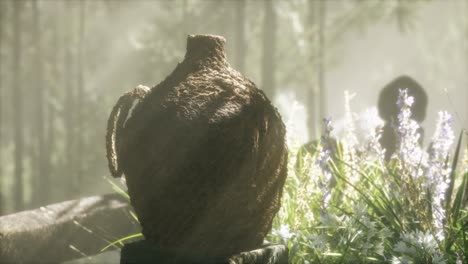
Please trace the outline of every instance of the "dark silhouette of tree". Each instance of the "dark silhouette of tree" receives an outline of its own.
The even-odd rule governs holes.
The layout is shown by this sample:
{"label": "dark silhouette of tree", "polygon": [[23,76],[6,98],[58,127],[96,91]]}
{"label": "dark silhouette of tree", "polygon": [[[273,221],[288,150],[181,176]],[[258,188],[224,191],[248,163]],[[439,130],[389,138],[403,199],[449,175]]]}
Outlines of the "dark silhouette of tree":
{"label": "dark silhouette of tree", "polygon": [[318,57],[317,64],[317,75],[319,91],[320,102],[319,107],[319,119],[326,117],[327,112],[326,111],[326,104],[327,100],[325,84],[325,30],[326,8],[326,1],[322,0],[320,1],[315,1],[318,5],[318,38],[317,59]]}
{"label": "dark silhouette of tree", "polygon": [[41,21],[38,1],[32,1],[32,23],[31,27],[32,31],[32,40],[35,48],[34,53],[34,61],[33,65],[34,71],[34,80],[35,84],[32,88],[35,96],[34,100],[35,112],[35,127],[34,131],[35,139],[35,149],[34,158],[36,167],[32,176],[34,185],[32,203],[39,203],[48,199],[48,193],[50,192],[44,191],[50,186],[49,177],[45,172],[48,153],[46,153],[45,132],[45,127],[46,123],[45,116],[45,91],[44,74],[43,41],[42,34],[40,34],[41,28]]}
{"label": "dark silhouette of tree", "polygon": [[246,42],[245,29],[246,17],[245,15],[246,11],[246,7],[245,0],[239,0],[235,2],[235,33],[235,56],[234,60],[236,68],[239,72],[244,73],[245,71],[246,49]]}
{"label": "dark silhouette of tree", "polygon": [[13,187],[15,206],[16,211],[22,210],[24,207],[24,197],[23,193],[24,185],[23,165],[24,159],[24,130],[23,128],[24,124],[23,111],[22,72],[21,66],[22,56],[22,33],[23,29],[22,12],[24,1],[13,1],[13,65],[12,70],[13,77],[12,94],[13,98],[11,106],[13,110],[14,163],[14,187]]}
{"label": "dark silhouette of tree", "polygon": [[[3,126],[3,93],[4,85],[3,70],[7,66],[3,64],[5,60],[2,53],[0,53],[0,174],[1,176],[3,172],[1,164],[2,164],[3,138],[3,130],[6,126]],[[6,5],[5,2],[1,1],[0,4],[0,50],[3,50],[5,48],[4,35],[4,26],[6,25],[5,12]],[[0,215],[1,213],[1,204],[0,206]],[[0,184],[1,188],[2,184]]]}
{"label": "dark silhouette of tree", "polygon": [[[325,23],[326,1],[308,1],[308,13],[307,20],[309,27],[318,29],[316,34],[309,33],[308,41],[309,45],[309,63],[314,63],[314,67],[312,67],[314,77],[312,78],[312,82],[308,88],[306,101],[308,117],[307,121],[307,125],[310,138],[313,139],[318,137],[318,128],[322,118],[326,117],[326,101],[325,76]],[[307,75],[311,75],[308,72]]]}
{"label": "dark silhouette of tree", "polygon": [[62,173],[67,173],[70,178],[70,183],[69,187],[73,190],[77,188],[76,165],[75,159],[76,147],[75,127],[76,113],[75,101],[76,91],[76,83],[72,82],[75,78],[73,63],[74,65],[73,56],[74,55],[73,48],[75,43],[73,34],[74,30],[73,7],[73,1],[66,1],[64,4],[64,12],[69,19],[70,22],[64,25],[64,43],[65,47],[64,62],[65,73],[64,75],[65,81],[64,110],[62,111],[62,115],[65,132],[65,158],[64,167]]}
{"label": "dark silhouette of tree", "polygon": [[[317,126],[320,120],[318,111],[319,107],[318,106],[320,103],[317,98],[318,92],[316,77],[314,78],[306,78],[311,81],[309,81],[309,87],[307,87],[307,96],[306,100],[307,112],[307,126],[310,138],[312,139],[317,138],[318,135]],[[315,36],[312,32],[317,23],[317,14],[316,1],[308,1],[307,4],[308,12],[307,16],[308,34],[308,53],[309,57],[308,59],[308,63],[313,63],[316,58],[317,49],[314,43]],[[306,75],[310,76],[310,73],[306,71]]]}
{"label": "dark silhouette of tree", "polygon": [[[4,73],[3,69],[8,68],[5,62],[6,60],[6,55],[0,52],[0,177],[4,177],[3,163],[4,131],[7,125],[4,125],[4,112],[3,108],[4,104],[4,92],[5,82]],[[5,30],[4,28],[7,24],[6,14],[6,10],[7,6],[4,1],[0,1],[0,51],[7,47],[4,34]],[[0,215],[3,215],[4,211],[4,207],[6,203],[5,198],[6,198],[3,194],[4,183],[0,179]]]}
{"label": "dark silhouette of tree", "polygon": [[[61,24],[60,26],[61,5],[56,4],[54,7],[54,17],[48,21],[52,31],[52,35],[49,40],[52,51],[50,54],[51,74],[53,82],[48,84],[48,95],[49,99],[45,102],[47,107],[46,146],[45,168],[44,173],[49,176],[50,181],[56,181],[55,177],[55,167],[52,160],[52,156],[56,151],[56,130],[57,108],[53,102],[58,98],[58,92],[62,80],[61,75],[62,71],[60,69],[60,55],[63,50],[63,43],[61,37]],[[48,194],[48,198],[50,199],[51,194]]]}
{"label": "dark silhouette of tree", "polygon": [[84,166],[83,162],[84,148],[83,134],[82,131],[84,131],[84,114],[83,112],[85,100],[84,101],[85,96],[84,87],[85,89],[84,76],[84,43],[85,23],[86,1],[82,0],[78,2],[79,13],[78,16],[78,40],[77,63],[77,92],[76,101],[77,121],[75,134],[77,141],[77,147],[75,155],[76,155],[76,169],[78,184],[82,183],[84,175],[83,174]]}

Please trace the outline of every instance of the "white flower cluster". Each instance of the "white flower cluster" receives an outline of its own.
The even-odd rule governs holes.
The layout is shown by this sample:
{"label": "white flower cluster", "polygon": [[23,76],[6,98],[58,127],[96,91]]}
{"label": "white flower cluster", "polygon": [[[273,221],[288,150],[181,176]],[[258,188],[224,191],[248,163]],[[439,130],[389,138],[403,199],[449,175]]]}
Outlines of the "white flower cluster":
{"label": "white flower cluster", "polygon": [[399,253],[399,255],[393,257],[392,262],[393,264],[414,263],[425,263],[430,260],[432,264],[445,264],[446,261],[440,251],[437,242],[432,234],[428,231],[424,232],[418,230],[402,234],[401,239],[394,247],[395,252]]}
{"label": "white flower cluster", "polygon": [[355,114],[351,110],[350,102],[356,94],[351,94],[346,90],[344,94],[345,100],[345,123],[344,136],[342,141],[341,141],[343,149],[343,161],[351,166],[345,166],[345,172],[346,176],[351,183],[354,184],[359,181],[359,176],[355,168],[358,163],[357,157],[356,153],[359,148],[359,143],[356,134],[355,118]]}
{"label": "white flower cluster", "polygon": [[295,236],[295,233],[291,232],[289,225],[282,224],[279,229],[274,229],[272,230],[272,234],[281,238],[283,242],[283,243],[287,244],[288,240]]}

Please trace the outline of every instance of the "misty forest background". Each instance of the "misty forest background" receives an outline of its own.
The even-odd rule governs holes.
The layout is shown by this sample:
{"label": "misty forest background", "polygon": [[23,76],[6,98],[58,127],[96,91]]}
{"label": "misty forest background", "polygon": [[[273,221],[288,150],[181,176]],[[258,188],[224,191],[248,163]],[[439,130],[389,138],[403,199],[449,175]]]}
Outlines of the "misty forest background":
{"label": "misty forest background", "polygon": [[223,1],[195,0],[0,0],[0,215],[98,193],[113,192],[105,178],[109,178],[104,143],[106,121],[112,107],[120,95],[139,84],[154,86],[170,73],[184,57],[187,34],[218,34],[227,38],[228,59],[232,66],[263,89],[279,109],[288,125],[290,136],[302,143],[320,136],[321,117],[332,116],[340,130],[340,119],[344,114],[344,89],[356,94],[351,104],[354,112],[361,115],[374,111],[380,89],[396,77],[406,73],[422,84],[429,96],[427,119],[422,125],[426,130],[426,143],[433,130],[437,111],[445,109],[455,115],[455,132],[467,127],[468,74],[468,1],[358,0],[290,0],[227,0]]}

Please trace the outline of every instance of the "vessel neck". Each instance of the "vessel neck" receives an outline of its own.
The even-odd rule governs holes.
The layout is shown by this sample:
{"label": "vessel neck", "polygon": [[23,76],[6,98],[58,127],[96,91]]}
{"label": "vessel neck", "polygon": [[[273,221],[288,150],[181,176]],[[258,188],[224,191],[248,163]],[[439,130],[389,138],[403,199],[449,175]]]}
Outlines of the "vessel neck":
{"label": "vessel neck", "polygon": [[226,57],[225,46],[226,41],[223,37],[212,35],[189,35],[187,41],[187,50],[185,56],[185,62],[190,62],[196,64],[202,64],[213,63],[218,64],[227,65],[227,61]]}

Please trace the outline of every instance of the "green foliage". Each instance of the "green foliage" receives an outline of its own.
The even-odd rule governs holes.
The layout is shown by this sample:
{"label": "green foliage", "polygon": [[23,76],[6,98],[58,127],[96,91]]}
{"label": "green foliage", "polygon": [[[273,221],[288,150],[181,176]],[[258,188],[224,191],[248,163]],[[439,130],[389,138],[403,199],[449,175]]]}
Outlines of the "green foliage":
{"label": "green foliage", "polygon": [[[433,138],[432,146],[427,153],[423,151],[416,165],[402,153],[396,153],[388,163],[383,161],[381,152],[351,144],[348,137],[338,140],[338,147],[330,149],[329,128],[313,151],[308,151],[303,147],[290,149],[289,173],[282,202],[282,207],[274,222],[269,240],[287,244],[290,250],[290,263],[464,263],[468,262],[467,249],[468,222],[467,203],[468,165],[467,158],[468,148],[464,149],[465,155],[464,159],[462,146],[463,132],[460,136],[452,159],[445,153],[442,159],[435,159],[434,149],[441,145],[437,137]],[[441,134],[443,139],[451,138],[445,134]]]}
{"label": "green foliage", "polygon": [[[129,242],[141,239],[143,238],[143,234],[141,232],[139,233],[134,234],[121,238],[120,238],[114,241],[109,241],[107,245],[99,251],[103,252],[111,248],[115,248],[120,249],[124,246],[124,242]],[[130,200],[129,194],[128,193],[123,185],[125,185],[125,180],[121,180],[121,184],[119,184],[111,180],[106,178],[106,179],[112,187],[113,190],[124,198],[128,200]],[[132,209],[130,209],[129,213],[135,222],[139,223],[138,217],[136,215]]]}

